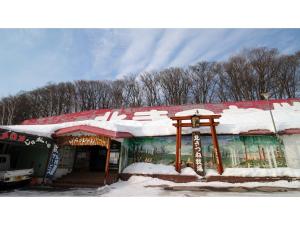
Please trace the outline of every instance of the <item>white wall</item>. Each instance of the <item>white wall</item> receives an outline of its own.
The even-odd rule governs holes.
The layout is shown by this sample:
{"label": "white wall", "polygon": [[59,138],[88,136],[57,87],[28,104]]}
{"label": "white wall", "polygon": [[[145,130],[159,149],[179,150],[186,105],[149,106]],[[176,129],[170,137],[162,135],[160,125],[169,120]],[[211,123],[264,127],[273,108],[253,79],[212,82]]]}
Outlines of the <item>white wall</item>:
{"label": "white wall", "polygon": [[285,154],[286,158],[287,166],[293,168],[300,168],[300,134],[296,134],[294,135],[285,135],[281,136],[282,139],[284,144]]}

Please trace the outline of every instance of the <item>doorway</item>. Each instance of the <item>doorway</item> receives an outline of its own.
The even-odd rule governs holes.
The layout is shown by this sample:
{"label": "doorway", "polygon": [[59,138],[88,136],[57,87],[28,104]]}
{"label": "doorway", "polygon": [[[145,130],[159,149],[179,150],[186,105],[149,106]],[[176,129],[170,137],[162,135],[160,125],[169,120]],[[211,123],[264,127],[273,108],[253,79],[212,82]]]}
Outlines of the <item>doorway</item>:
{"label": "doorway", "polygon": [[105,147],[95,146],[90,146],[89,149],[90,153],[89,166],[90,171],[96,171],[105,172],[106,158],[107,154],[107,150]]}
{"label": "doorway", "polygon": [[77,148],[76,151],[73,170],[77,172],[104,172],[105,170],[106,160],[107,150],[105,147],[97,146],[80,146],[80,148]]}

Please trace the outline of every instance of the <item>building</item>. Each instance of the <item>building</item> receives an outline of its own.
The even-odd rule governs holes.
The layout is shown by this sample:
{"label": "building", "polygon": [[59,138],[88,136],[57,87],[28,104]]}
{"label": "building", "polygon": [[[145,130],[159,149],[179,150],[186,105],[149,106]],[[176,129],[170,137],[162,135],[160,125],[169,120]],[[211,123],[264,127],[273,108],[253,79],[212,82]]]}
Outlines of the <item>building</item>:
{"label": "building", "polygon": [[[300,168],[300,98],[296,99],[259,101],[229,102],[218,104],[206,104],[131,108],[94,110],[51,117],[27,120],[20,125],[2,127],[4,129],[52,138],[59,148],[60,161],[54,179],[67,175],[73,179],[72,174],[82,174],[92,180],[96,177],[103,177],[98,182],[104,182],[122,172],[125,167],[136,162],[147,162],[157,164],[175,165],[176,130],[170,117],[175,116],[193,115],[197,110],[200,115],[220,114],[219,124],[216,129],[224,168],[274,168],[281,167]],[[201,141],[205,168],[215,168],[216,160],[211,142],[210,129],[206,127],[200,127]],[[193,165],[192,128],[182,128],[181,166],[184,167]],[[270,112],[274,118],[273,124]],[[85,182],[83,177],[80,182]]]}

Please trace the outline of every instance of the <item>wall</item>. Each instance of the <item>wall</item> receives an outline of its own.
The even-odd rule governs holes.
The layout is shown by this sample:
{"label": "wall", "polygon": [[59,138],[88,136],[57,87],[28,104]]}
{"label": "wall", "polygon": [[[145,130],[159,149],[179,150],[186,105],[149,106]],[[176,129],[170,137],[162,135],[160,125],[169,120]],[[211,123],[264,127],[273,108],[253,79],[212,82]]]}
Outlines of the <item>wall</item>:
{"label": "wall", "polygon": [[285,154],[287,163],[289,167],[294,168],[299,168],[300,170],[300,134],[297,134],[293,135],[285,135],[281,136],[283,143],[285,147]]}
{"label": "wall", "polygon": [[[281,167],[286,167],[286,164],[283,147],[277,139],[276,137],[267,135],[261,136],[249,136],[227,135],[219,135],[218,139],[224,167],[226,168],[239,167],[243,168],[248,167],[268,168]],[[175,159],[175,149],[176,145],[175,136],[164,136],[162,137],[145,137],[125,139],[122,145],[122,154],[121,167],[122,169],[135,162],[146,162],[158,164],[174,165]],[[210,136],[202,136],[201,139],[204,155],[206,168],[214,168],[216,164],[213,152],[213,147]],[[182,139],[181,159],[184,166],[193,164],[192,145],[192,139],[191,135],[184,135]]]}

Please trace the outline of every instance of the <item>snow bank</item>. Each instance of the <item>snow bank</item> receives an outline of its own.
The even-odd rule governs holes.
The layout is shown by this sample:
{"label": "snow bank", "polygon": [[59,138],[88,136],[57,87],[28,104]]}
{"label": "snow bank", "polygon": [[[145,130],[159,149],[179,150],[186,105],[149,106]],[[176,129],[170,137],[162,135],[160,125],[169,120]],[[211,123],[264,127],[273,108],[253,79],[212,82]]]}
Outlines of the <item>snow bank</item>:
{"label": "snow bank", "polygon": [[[112,197],[118,197],[125,196],[123,197],[135,196],[139,196],[143,197],[150,196],[184,196],[185,192],[171,191],[167,191],[163,189],[163,187],[170,186],[185,186],[208,187],[246,187],[250,188],[261,187],[277,187],[296,188],[300,188],[300,181],[294,181],[290,182],[286,181],[266,182],[259,182],[237,183],[215,182],[199,182],[179,183],[163,180],[156,178],[147,177],[139,176],[133,176],[127,181],[120,181],[111,185],[106,188],[107,192],[103,193],[103,188],[99,188],[99,195],[103,196]],[[211,192],[211,196],[216,195],[216,192]],[[246,193],[244,193],[238,192],[237,195],[242,195]],[[227,193],[222,192],[222,196]],[[198,193],[202,192],[195,192]]]}
{"label": "snow bank", "polygon": [[[271,169],[263,168],[226,168],[223,173],[222,176],[230,176],[251,177],[276,177],[280,176],[295,177],[300,177],[300,169],[284,168],[269,168]],[[206,176],[219,176],[219,175],[216,170],[208,169],[207,172]]]}
{"label": "snow bank", "polygon": [[174,166],[168,165],[159,164],[145,163],[142,162],[138,163],[134,163],[130,165],[123,170],[123,173],[136,174],[146,174],[150,175],[155,174],[177,175],[183,175],[198,176],[194,170],[192,168],[188,167],[182,169],[181,172],[182,173],[179,173],[176,171]]}
{"label": "snow bank", "polygon": [[[224,172],[221,176],[229,176],[252,177],[276,177],[280,176],[295,177],[300,177],[300,169],[286,168],[225,168]],[[157,164],[147,163],[139,162],[141,163],[134,163],[130,165],[123,170],[123,173],[136,174],[143,174],[147,175],[156,174],[179,175],[184,175],[199,176],[192,168],[188,167],[182,169],[180,174],[176,171],[174,166],[168,165]],[[211,169],[207,169],[206,176],[220,176],[216,170]]]}

